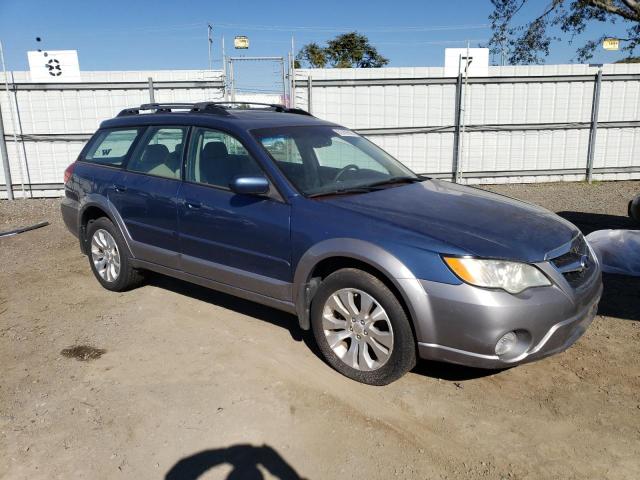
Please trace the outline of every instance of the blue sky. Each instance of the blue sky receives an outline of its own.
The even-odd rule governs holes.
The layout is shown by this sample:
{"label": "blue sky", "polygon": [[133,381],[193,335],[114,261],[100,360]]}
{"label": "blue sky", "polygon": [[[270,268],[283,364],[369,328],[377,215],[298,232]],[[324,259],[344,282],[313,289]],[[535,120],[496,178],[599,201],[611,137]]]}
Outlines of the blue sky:
{"label": "blue sky", "polygon": [[[228,53],[234,53],[230,47],[235,35],[248,35],[251,43],[250,55],[287,55],[293,34],[297,47],[312,40],[320,42],[346,31],[355,30],[366,34],[383,55],[390,59],[390,66],[442,66],[445,47],[465,46],[468,39],[473,47],[490,37],[487,17],[492,9],[489,0],[403,1],[349,1],[323,0],[319,2],[284,2],[268,0],[220,1],[171,1],[159,0],[152,2],[112,0],[105,1],[75,0],[0,0],[0,40],[4,43],[7,68],[15,70],[28,69],[26,51],[38,49],[35,37],[42,37],[40,48],[53,50],[62,49],[78,49],[81,70],[201,69],[207,67],[207,22],[214,24],[214,68],[221,68],[221,36],[225,36]],[[576,49],[567,42],[555,45],[546,63],[569,63]],[[620,53],[600,51],[593,61],[610,62],[622,57]],[[549,2],[541,0],[532,0],[528,13],[536,13]],[[606,27],[598,26],[589,30],[588,34],[594,37],[604,32]],[[613,25],[606,34],[622,33],[621,25]]]}

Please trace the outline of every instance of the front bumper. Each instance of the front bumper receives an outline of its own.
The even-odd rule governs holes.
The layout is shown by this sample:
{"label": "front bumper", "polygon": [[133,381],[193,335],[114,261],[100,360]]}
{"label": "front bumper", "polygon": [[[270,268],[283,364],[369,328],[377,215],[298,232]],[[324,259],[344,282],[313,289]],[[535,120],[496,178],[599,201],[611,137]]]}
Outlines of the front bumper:
{"label": "front bumper", "polygon": [[[419,357],[483,368],[504,368],[539,359],[566,350],[583,334],[594,319],[602,292],[600,265],[595,264],[586,281],[578,288],[572,287],[549,265],[539,265],[554,281],[554,285],[547,287],[531,288],[515,296],[504,291],[483,289],[466,284],[450,285],[427,281],[420,282],[426,294],[428,309],[420,319],[418,349]],[[506,333],[514,330],[518,337],[517,347],[501,357],[495,354],[495,343]]]}

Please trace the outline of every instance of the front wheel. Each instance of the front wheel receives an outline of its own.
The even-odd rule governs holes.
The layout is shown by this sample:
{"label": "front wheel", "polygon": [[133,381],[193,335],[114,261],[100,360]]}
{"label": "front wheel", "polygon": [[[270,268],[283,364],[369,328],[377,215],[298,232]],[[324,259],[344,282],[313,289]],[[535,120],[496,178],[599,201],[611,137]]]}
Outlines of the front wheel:
{"label": "front wheel", "polygon": [[329,364],[340,373],[359,382],[375,385],[385,385],[399,378],[412,368],[416,362],[415,340],[409,321],[403,307],[392,291],[376,277],[366,272],[356,269],[349,268],[337,271],[327,277],[321,284],[313,300],[311,311],[312,328],[318,347]]}

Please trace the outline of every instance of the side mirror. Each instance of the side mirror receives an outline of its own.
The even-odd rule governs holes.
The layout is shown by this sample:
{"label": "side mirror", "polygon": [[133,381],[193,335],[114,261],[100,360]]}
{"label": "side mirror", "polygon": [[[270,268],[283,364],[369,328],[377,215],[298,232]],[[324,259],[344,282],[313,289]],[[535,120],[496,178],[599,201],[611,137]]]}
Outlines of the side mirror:
{"label": "side mirror", "polygon": [[230,189],[237,194],[256,195],[266,194],[269,190],[270,185],[268,180],[265,177],[259,176],[253,177],[237,177],[233,179],[230,185]]}

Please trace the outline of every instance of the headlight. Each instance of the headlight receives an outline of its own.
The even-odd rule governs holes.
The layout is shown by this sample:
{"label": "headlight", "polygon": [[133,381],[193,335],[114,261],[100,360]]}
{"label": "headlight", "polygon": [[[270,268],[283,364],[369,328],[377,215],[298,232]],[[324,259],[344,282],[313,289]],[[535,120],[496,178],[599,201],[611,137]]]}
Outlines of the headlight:
{"label": "headlight", "polygon": [[536,267],[525,263],[497,260],[451,257],[443,257],[447,265],[459,278],[468,283],[476,286],[490,288],[499,288],[514,294],[531,287],[552,285],[549,279]]}

